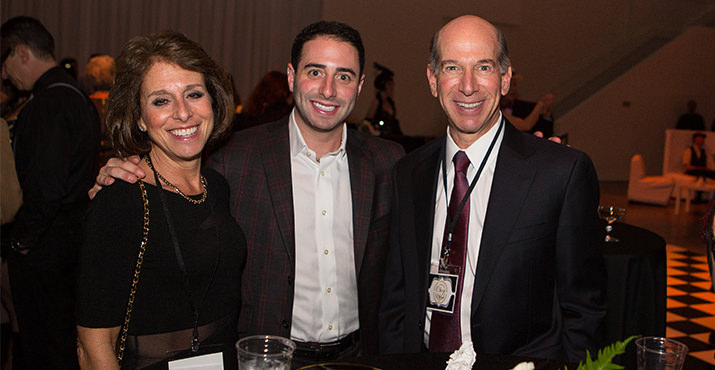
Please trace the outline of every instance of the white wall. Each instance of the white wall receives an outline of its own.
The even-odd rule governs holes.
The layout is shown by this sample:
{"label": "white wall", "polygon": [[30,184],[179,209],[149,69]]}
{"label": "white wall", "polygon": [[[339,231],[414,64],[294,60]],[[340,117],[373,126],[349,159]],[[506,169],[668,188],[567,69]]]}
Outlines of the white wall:
{"label": "white wall", "polygon": [[521,8],[519,0],[488,1],[456,1],[396,0],[392,1],[376,0],[329,0],[323,2],[322,18],[326,20],[335,20],[347,23],[359,30],[366,48],[366,79],[360,99],[349,121],[359,121],[363,119],[375,94],[373,82],[377,72],[372,66],[373,60],[395,71],[395,101],[397,109],[397,115],[404,133],[410,135],[420,135],[437,136],[444,133],[446,121],[438,102],[430,94],[426,77],[429,43],[434,33],[452,18],[464,14],[473,13],[476,9],[493,21],[510,24],[519,18]]}
{"label": "white wall", "polygon": [[[680,25],[688,23],[715,7],[713,0],[606,0],[588,1],[554,0],[527,1],[521,0],[465,0],[445,1],[423,0],[329,0],[323,2],[322,19],[344,21],[360,31],[366,46],[366,69],[367,77],[363,92],[350,121],[357,121],[363,118],[374,95],[373,81],[376,74],[371,62],[376,61],[392,69],[396,75],[395,99],[399,118],[404,132],[413,135],[443,135],[446,121],[436,100],[430,95],[425,75],[429,42],[432,36],[444,23],[457,16],[465,14],[480,15],[500,27],[508,38],[512,63],[524,79],[518,87],[523,99],[536,100],[542,95],[553,90],[561,98],[573,87],[573,81],[588,71],[600,72],[613,51],[642,38],[667,33]],[[566,130],[572,136],[580,135],[567,126]],[[678,101],[674,106],[678,110],[686,103]]]}
{"label": "white wall", "polygon": [[660,175],[665,137],[664,129],[674,128],[679,115],[685,112],[687,100],[692,99],[698,101],[698,112],[705,118],[707,130],[715,118],[715,29],[703,27],[694,27],[630,70],[557,121],[557,132],[569,131],[569,143],[588,153],[595,163],[600,179],[620,181],[628,180],[630,157],[637,152],[643,155],[648,175]]}

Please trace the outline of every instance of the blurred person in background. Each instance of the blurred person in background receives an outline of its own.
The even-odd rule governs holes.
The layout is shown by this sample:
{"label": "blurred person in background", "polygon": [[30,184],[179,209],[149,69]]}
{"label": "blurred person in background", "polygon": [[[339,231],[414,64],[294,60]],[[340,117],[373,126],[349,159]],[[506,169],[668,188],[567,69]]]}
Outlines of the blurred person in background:
{"label": "blurred person in background", "polygon": [[0,92],[0,115],[6,120],[9,130],[9,139],[12,141],[14,137],[14,128],[18,115],[29,99],[30,93],[27,91],[19,91],[12,83],[9,79],[2,79],[2,88]]}
{"label": "blurred person in background", "polygon": [[100,136],[100,124],[95,106],[87,96],[78,89],[76,81],[57,64],[54,54],[54,38],[38,20],[30,17],[18,16],[5,21],[0,28],[2,57],[2,79],[8,79],[20,90],[32,92],[31,98],[17,117],[14,142],[15,165],[23,194],[23,203],[17,214],[10,232],[2,234],[2,243],[9,243],[11,250],[8,263],[13,298],[16,309],[23,352],[23,361],[29,369],[72,369],[77,367],[76,346],[76,333],[73,316],[75,296],[75,271],[77,256],[82,240],[81,230],[88,203],[85,192],[90,188],[97,170]]}
{"label": "blurred person in background", "polygon": [[695,130],[705,130],[705,124],[704,120],[702,116],[696,112],[697,104],[695,100],[689,100],[687,103],[687,113],[683,114],[679,117],[676,125],[676,129]]}
{"label": "blurred person in background", "polygon": [[365,120],[371,123],[374,130],[384,137],[395,136],[402,136],[402,132],[400,128],[399,121],[396,116],[396,107],[394,101],[394,89],[395,87],[394,74],[391,70],[375,62],[374,67],[381,72],[375,77],[374,85],[377,91],[375,97],[372,101],[367,114]]}
{"label": "blurred person in background", "polygon": [[107,55],[97,55],[90,58],[85,70],[88,83],[92,92],[89,96],[95,105],[99,114],[102,128],[100,165],[104,164],[108,158],[112,157],[113,151],[112,144],[107,132],[105,124],[106,106],[106,102],[116,74],[116,68],[114,58]]}
{"label": "blurred person in background", "polygon": [[551,93],[546,94],[536,103],[518,99],[519,95],[518,90],[518,83],[524,79],[521,75],[514,75],[511,81],[509,92],[502,98],[501,105],[502,111],[510,122],[519,130],[532,133],[541,132],[541,136],[549,138],[553,136],[554,121],[551,112],[551,107],[555,99],[555,95]]}
{"label": "blurred person in background", "polygon": [[235,131],[278,120],[290,113],[293,104],[292,99],[292,94],[288,86],[286,74],[278,71],[272,71],[264,75],[252,92],[233,126],[233,130]]}
{"label": "blurred person in background", "polygon": [[[2,228],[1,234],[9,231],[10,224],[13,220],[22,203],[22,192],[17,175],[7,123],[4,118],[0,118],[0,224]],[[0,253],[0,300],[2,312],[2,330],[0,334],[2,341],[0,356],[2,360],[2,369],[9,368],[21,369],[22,367],[19,362],[21,356],[15,355],[10,355],[12,348],[12,353],[17,354],[20,348],[19,330],[10,288],[7,260],[9,252],[9,245],[3,244]],[[14,364],[9,363],[12,358]]]}
{"label": "blurred person in background", "polygon": [[705,177],[713,179],[715,178],[715,165],[713,162],[713,156],[711,150],[705,143],[706,135],[700,132],[692,134],[692,145],[685,149],[682,156],[682,164],[686,174],[698,177]]}

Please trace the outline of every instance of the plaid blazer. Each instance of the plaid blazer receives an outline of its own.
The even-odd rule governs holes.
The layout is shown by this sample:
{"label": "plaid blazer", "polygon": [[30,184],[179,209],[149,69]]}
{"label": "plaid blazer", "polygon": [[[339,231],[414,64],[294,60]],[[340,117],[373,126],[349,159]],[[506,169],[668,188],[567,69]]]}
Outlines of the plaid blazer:
{"label": "plaid blazer", "polygon": [[[295,238],[288,122],[288,115],[281,120],[234,133],[229,142],[209,159],[209,165],[225,176],[231,188],[231,211],[247,237],[248,253],[242,279],[242,305],[239,321],[239,336],[266,334],[290,337],[294,290],[295,262]],[[392,186],[391,170],[396,161],[404,155],[402,147],[398,144],[349,130],[346,144],[352,193],[355,262],[357,275],[360,326],[363,353],[375,353],[377,349],[377,315],[383,282],[389,232],[389,217]]]}

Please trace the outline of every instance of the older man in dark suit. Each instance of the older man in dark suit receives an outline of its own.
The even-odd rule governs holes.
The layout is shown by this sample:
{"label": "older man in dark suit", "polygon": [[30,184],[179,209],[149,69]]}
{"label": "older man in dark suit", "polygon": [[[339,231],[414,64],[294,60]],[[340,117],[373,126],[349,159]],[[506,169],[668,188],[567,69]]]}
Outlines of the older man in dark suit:
{"label": "older man in dark suit", "polygon": [[[228,144],[211,157],[208,163],[226,177],[232,190],[231,211],[247,236],[248,254],[242,282],[242,307],[239,320],[239,335],[270,334],[290,337],[298,344],[293,361],[298,364],[333,360],[377,352],[377,317],[387,251],[392,166],[405,153],[398,144],[346,129],[345,120],[354,107],[363,83],[364,49],[359,33],[345,24],[334,22],[317,22],[307,27],[296,36],[287,70],[288,83],[294,96],[295,108],[289,116],[278,121],[235,133]],[[108,175],[130,179],[122,167],[141,177],[129,161],[111,160],[98,179],[98,184],[112,183]]]}
{"label": "older man in dark suit", "polygon": [[432,94],[440,101],[449,121],[447,135],[408,155],[396,165],[390,246],[380,318],[380,346],[385,352],[454,351],[464,342],[472,341],[477,353],[514,354],[579,362],[587,350],[594,354],[599,344],[597,333],[605,314],[605,276],[596,211],[599,197],[597,177],[592,163],[583,152],[517,131],[499,112],[499,100],[509,89],[511,69],[503,35],[489,22],[474,16],[464,16],[451,21],[434,36],[427,74]]}

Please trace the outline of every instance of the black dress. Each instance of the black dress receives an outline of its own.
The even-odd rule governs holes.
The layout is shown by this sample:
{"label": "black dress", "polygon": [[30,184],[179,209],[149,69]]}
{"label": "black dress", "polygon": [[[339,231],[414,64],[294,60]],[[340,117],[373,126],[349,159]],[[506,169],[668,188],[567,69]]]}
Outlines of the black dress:
{"label": "black dress", "polygon": [[[229,189],[225,179],[211,169],[202,169],[207,181],[208,193],[206,201],[197,205],[189,202],[178,194],[164,190],[189,280],[188,294],[170,235],[158,188],[145,182],[149,203],[149,232],[147,245],[128,332],[126,359],[139,367],[171,357],[174,351],[188,350],[191,343],[191,333],[194,326],[192,302],[198,307],[201,345],[212,343],[232,347],[236,339],[236,321],[240,305],[240,279],[246,256],[246,242],[243,232],[229,213]],[[80,258],[80,270],[78,286],[77,325],[92,328],[108,328],[122,325],[143,231],[143,207],[139,185],[116,181],[113,185],[105,188],[97,194],[87,215],[84,242]]]}

